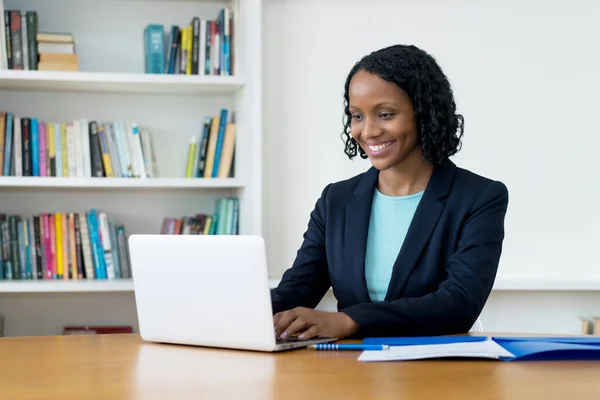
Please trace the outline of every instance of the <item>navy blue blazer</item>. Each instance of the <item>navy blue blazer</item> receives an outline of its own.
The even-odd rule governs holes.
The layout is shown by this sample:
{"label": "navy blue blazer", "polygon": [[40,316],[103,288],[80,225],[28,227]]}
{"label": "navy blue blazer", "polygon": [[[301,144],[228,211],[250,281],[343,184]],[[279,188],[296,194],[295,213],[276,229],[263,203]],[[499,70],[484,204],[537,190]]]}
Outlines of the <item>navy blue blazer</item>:
{"label": "navy blue blazer", "polygon": [[271,291],[274,313],[300,306],[315,308],[331,286],[338,303],[338,310],[347,314],[361,326],[355,337],[378,336],[439,335],[468,332],[478,318],[493,286],[501,254],[504,235],[504,222],[508,204],[508,190],[504,184],[472,173],[450,162],[435,168],[414,216],[394,266],[386,297],[383,302],[372,302],[368,294],[365,277],[365,259],[368,229],[373,195],[377,184],[379,171],[373,167],[364,173],[347,180],[326,185],[312,212],[304,238],[293,265],[285,272],[279,285]]}

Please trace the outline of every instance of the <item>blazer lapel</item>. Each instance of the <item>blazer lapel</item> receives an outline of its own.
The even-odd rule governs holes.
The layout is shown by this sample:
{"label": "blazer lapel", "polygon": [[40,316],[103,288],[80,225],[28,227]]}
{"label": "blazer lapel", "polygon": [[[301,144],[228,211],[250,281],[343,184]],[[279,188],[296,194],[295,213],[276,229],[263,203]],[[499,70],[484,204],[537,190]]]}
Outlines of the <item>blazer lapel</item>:
{"label": "blazer lapel", "polygon": [[365,261],[368,230],[374,190],[376,186],[378,178],[378,170],[372,166],[364,175],[354,191],[354,196],[348,204],[346,211],[345,250],[346,261],[350,271],[353,288],[359,303],[366,303],[370,301],[366,284],[365,273]]}
{"label": "blazer lapel", "polygon": [[403,291],[409,276],[416,264],[419,257],[430,237],[445,207],[445,199],[449,192],[454,175],[455,169],[455,165],[451,162],[443,166],[436,167],[432,175],[410,225],[407,235],[396,260],[394,264],[391,279],[385,299],[387,301],[394,299]]}

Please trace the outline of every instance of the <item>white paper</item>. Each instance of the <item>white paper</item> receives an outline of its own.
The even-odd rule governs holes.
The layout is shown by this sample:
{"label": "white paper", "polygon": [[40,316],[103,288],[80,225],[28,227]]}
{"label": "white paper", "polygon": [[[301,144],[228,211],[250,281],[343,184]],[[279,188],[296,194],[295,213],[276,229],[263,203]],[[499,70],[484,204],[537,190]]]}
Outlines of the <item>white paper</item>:
{"label": "white paper", "polygon": [[509,352],[492,340],[485,341],[428,345],[392,346],[389,350],[363,351],[357,360],[366,362],[379,361],[392,361],[413,360],[433,358],[462,357],[470,357],[496,359],[503,357],[513,357],[514,355]]}

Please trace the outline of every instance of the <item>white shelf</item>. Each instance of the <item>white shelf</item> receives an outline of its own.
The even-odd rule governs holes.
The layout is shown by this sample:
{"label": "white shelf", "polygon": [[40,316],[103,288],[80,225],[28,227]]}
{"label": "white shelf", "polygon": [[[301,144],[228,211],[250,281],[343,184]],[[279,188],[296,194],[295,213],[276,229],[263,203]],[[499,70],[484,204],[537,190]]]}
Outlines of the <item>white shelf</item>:
{"label": "white shelf", "polygon": [[50,293],[73,292],[126,292],[133,291],[133,283],[131,279],[118,279],[116,280],[69,280],[65,281],[59,280],[28,280],[0,281],[0,293]]}
{"label": "white shelf", "polygon": [[11,177],[0,177],[0,188],[100,188],[105,189],[116,188],[129,188],[133,189],[140,188],[154,188],[158,189],[163,188],[168,189],[179,188],[184,189],[213,188],[242,188],[245,186],[240,179],[232,178],[85,178],[63,177]]}
{"label": "white shelf", "polygon": [[[0,281],[0,293],[49,293],[72,292],[133,292],[133,281],[130,279],[120,279],[118,280],[71,280],[67,281],[55,280],[50,280]],[[498,281],[493,290],[496,291],[600,291],[600,278],[594,279],[569,280],[547,279],[507,279]],[[269,288],[275,288],[278,284],[280,279],[269,279]]]}
{"label": "white shelf", "polygon": [[75,91],[82,92],[146,93],[165,94],[233,94],[245,84],[242,78],[234,76],[211,76],[189,75],[153,74],[87,72],[19,70],[0,70],[0,89],[11,90]]}

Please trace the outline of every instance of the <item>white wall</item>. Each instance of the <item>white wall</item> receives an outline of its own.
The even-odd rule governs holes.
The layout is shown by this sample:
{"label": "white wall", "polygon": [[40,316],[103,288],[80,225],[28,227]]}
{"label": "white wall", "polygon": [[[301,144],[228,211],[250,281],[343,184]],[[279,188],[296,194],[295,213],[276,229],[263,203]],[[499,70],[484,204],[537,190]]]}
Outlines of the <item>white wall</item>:
{"label": "white wall", "polygon": [[[536,279],[543,276],[561,279],[599,279],[595,248],[599,238],[600,218],[597,200],[600,190],[596,113],[598,104],[600,58],[594,50],[600,47],[600,5],[585,1],[523,1],[484,2],[477,0],[404,0],[400,1],[266,0],[264,33],[266,162],[265,226],[271,277],[278,277],[292,264],[312,209],[323,187],[329,182],[344,179],[369,168],[369,161],[347,161],[341,139],[343,86],[348,71],[357,60],[373,50],[396,43],[412,43],[434,54],[453,84],[459,111],[466,119],[463,151],[454,159],[457,164],[506,183],[512,196],[506,223],[507,236],[498,279]],[[600,314],[600,292],[571,292],[504,291],[493,293],[482,318],[486,329],[511,331],[579,332],[578,315]]]}

